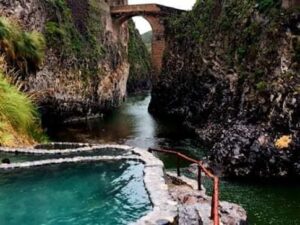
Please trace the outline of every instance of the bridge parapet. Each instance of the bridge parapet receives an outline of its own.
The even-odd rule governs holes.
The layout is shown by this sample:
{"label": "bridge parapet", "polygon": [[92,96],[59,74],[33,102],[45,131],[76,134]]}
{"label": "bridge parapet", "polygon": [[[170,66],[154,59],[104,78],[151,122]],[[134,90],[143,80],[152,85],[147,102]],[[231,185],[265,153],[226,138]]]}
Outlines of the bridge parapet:
{"label": "bridge parapet", "polygon": [[123,14],[139,14],[141,15],[146,14],[165,15],[169,15],[171,14],[183,12],[183,10],[181,10],[165,6],[157,4],[138,4],[136,5],[132,5],[116,6],[112,6],[111,9],[111,13],[113,16]]}

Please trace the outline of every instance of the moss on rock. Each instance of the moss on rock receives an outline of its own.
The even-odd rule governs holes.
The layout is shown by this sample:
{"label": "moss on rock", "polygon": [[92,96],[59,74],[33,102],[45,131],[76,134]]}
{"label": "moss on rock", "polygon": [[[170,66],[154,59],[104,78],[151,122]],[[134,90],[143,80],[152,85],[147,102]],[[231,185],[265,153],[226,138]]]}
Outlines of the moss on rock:
{"label": "moss on rock", "polygon": [[[280,1],[274,0],[230,0],[226,1],[204,0],[198,0],[191,12],[169,18],[166,31],[168,46],[162,73],[159,81],[153,88],[150,111],[158,115],[171,116],[181,120],[196,131],[201,141],[211,148],[210,159],[214,165],[222,168],[225,175],[234,176],[275,176],[299,174],[299,156],[298,151],[300,143],[299,137],[300,131],[300,96],[299,91],[300,75],[298,55],[299,30],[299,10],[292,8],[285,10],[280,7]],[[292,142],[287,149],[288,154],[283,158],[275,147],[274,140],[287,134],[292,136]],[[273,165],[281,165],[274,169]]]}
{"label": "moss on rock", "polygon": [[34,31],[28,32],[24,31],[21,27],[16,21],[9,19],[5,17],[0,17],[0,49],[2,53],[6,55],[8,61],[9,61],[22,72],[26,74],[33,70],[37,69],[42,63],[44,59],[45,51],[45,43],[44,36],[40,32]]}
{"label": "moss on rock", "polygon": [[62,60],[73,57],[88,67],[87,69],[95,70],[98,61],[103,55],[103,49],[101,37],[103,31],[101,27],[102,21],[99,15],[101,11],[99,4],[92,1],[81,1],[51,0],[44,0],[49,12],[47,13],[54,15],[49,18],[45,26],[45,35],[47,39],[48,48],[56,49],[57,53],[61,55]]}

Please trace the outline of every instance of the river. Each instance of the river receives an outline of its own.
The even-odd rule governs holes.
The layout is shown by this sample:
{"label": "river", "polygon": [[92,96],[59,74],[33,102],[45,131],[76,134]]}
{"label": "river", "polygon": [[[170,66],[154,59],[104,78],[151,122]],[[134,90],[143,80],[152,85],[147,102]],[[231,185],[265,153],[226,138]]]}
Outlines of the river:
{"label": "river", "polygon": [[[100,119],[95,119],[72,124],[49,131],[51,138],[55,141],[86,142],[95,143],[113,143],[122,144],[145,148],[152,147],[172,147],[196,158],[201,158],[206,155],[206,152],[193,135],[180,124],[173,121],[159,120],[152,117],[148,112],[148,106],[151,98],[149,94],[143,94],[129,97],[123,106],[113,112],[110,115]],[[300,183],[293,183],[285,181],[245,181],[221,180],[221,200],[230,201],[242,205],[247,211],[250,224],[255,225],[267,225],[271,224],[278,225],[300,225]],[[167,168],[173,170],[175,165],[173,157],[160,155],[160,158],[164,161]]]}

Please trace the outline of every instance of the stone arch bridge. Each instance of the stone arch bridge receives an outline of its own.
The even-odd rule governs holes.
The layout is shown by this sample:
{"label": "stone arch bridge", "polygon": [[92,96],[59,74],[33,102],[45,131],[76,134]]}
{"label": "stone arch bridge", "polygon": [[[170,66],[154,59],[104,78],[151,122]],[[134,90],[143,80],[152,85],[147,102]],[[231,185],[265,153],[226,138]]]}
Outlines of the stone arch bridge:
{"label": "stone arch bridge", "polygon": [[150,24],[152,28],[153,35],[152,40],[152,66],[155,73],[159,74],[161,70],[164,51],[166,47],[165,32],[165,27],[164,18],[173,14],[178,14],[184,11],[173,8],[164,6],[157,4],[141,4],[137,5],[133,5],[111,6],[111,13],[113,20],[114,25],[117,30],[119,30],[123,23],[129,19],[136,16],[141,16],[145,18]]}

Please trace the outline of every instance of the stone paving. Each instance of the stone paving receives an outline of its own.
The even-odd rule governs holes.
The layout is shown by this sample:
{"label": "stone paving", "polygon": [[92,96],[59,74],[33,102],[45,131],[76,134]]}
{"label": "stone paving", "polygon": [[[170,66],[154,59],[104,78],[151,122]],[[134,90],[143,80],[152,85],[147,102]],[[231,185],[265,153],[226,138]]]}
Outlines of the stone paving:
{"label": "stone paving", "polygon": [[[206,194],[205,188],[203,186],[201,191],[197,191],[197,184],[196,180],[191,179],[184,176],[178,178],[176,173],[172,172],[167,172],[168,177],[169,191],[174,200],[178,201],[178,224],[183,225],[212,225],[213,223],[210,217],[211,209],[211,202],[212,198]],[[219,208],[220,221],[220,225],[247,225],[247,214],[245,210],[239,205],[223,201],[221,200]]]}

